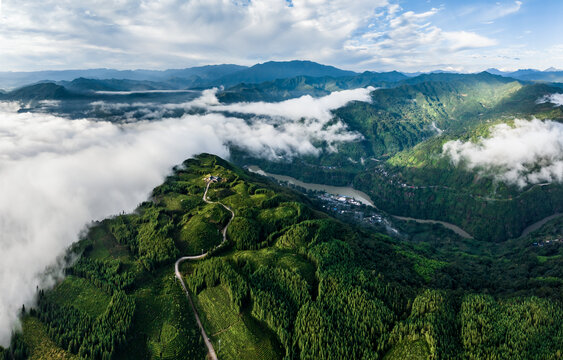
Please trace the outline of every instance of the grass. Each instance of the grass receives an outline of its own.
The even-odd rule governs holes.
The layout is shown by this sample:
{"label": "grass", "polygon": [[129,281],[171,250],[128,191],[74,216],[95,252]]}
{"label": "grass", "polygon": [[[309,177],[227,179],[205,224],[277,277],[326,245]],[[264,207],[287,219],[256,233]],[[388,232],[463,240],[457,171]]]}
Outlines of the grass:
{"label": "grass", "polygon": [[102,314],[108,306],[111,297],[85,279],[73,276],[68,276],[64,281],[59,284],[51,291],[47,295],[49,299],[61,305],[67,305],[72,306],[85,313],[95,318]]}
{"label": "grass", "polygon": [[562,257],[562,255],[560,254],[556,255],[548,256],[544,256],[538,255],[537,258],[539,263],[544,263],[548,261],[549,260],[554,260]]}
{"label": "grass", "polygon": [[203,290],[196,298],[196,302],[203,324],[211,339],[218,356],[221,359],[277,359],[281,358],[279,346],[274,335],[261,324],[245,313],[237,314],[231,307],[229,295],[223,285]]}
{"label": "grass", "polygon": [[147,358],[156,359],[202,359],[206,356],[202,339],[187,300],[175,278],[171,267],[166,267],[146,277],[134,293],[136,304],[132,334],[132,338],[128,340],[127,346],[118,353],[116,359],[143,359]]}
{"label": "grass", "polygon": [[159,202],[163,203],[168,210],[175,211],[182,211],[186,207],[188,207],[192,205],[196,205],[202,202],[200,197],[191,196],[180,194],[167,194],[161,198]]}
{"label": "grass", "polygon": [[191,255],[201,254],[201,253],[206,251],[217,245],[221,242],[222,236],[217,226],[209,222],[203,217],[199,215],[195,215],[182,227],[179,233],[177,244],[182,254]]}
{"label": "grass", "polygon": [[46,326],[35,317],[27,316],[23,320],[23,333],[24,339],[29,348],[30,352],[29,360],[69,360],[78,359],[78,357],[58,347],[49,337],[47,333]]}
{"label": "grass", "polygon": [[406,340],[402,341],[397,344],[384,356],[383,360],[424,360],[428,359],[430,355],[430,351],[427,342],[423,339],[419,339],[414,341],[410,340]]}
{"label": "grass", "polygon": [[397,246],[395,246],[396,252],[410,259],[414,262],[413,270],[427,282],[431,281],[436,271],[437,271],[447,266],[448,262],[431,259],[420,255],[412,251],[404,250]]}
{"label": "grass", "polygon": [[307,260],[305,256],[286,250],[283,250],[275,248],[265,248],[263,249],[254,251],[250,250],[244,251],[238,251],[232,255],[233,259],[241,260],[245,260],[251,263],[256,269],[263,266],[272,267],[280,267],[300,274],[310,284],[314,284],[316,281],[316,268],[314,264]]}
{"label": "grass", "polygon": [[92,228],[88,236],[88,240],[91,242],[92,250],[88,253],[88,257],[95,259],[103,259],[112,258],[119,259],[123,261],[130,261],[130,255],[126,247],[118,243],[110,233],[105,225],[101,225]]}

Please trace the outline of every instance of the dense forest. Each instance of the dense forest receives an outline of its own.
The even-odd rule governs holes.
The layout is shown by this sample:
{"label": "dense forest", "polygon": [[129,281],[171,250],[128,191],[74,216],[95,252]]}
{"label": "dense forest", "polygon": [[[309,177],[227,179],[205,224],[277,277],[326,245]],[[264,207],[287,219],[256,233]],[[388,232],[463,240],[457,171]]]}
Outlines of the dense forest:
{"label": "dense forest", "polygon": [[205,358],[205,349],[192,312],[178,282],[174,280],[173,263],[177,257],[214,249],[220,241],[219,231],[227,224],[230,215],[216,204],[204,203],[202,197],[208,175],[219,176],[222,180],[209,186],[208,199],[228,205],[236,214],[227,234],[228,244],[214,251],[204,260],[184,263],[181,270],[219,358],[348,359],[559,359],[563,345],[563,266],[562,219],[554,219],[527,237],[496,244],[461,238],[437,225],[404,223],[401,229],[408,237],[395,238],[339,221],[320,211],[307,197],[211,155],[202,155],[178,165],[164,183],[155,189],[150,200],[141,204],[134,213],[118,215],[91,226],[88,235],[69,250],[80,257],[68,266],[66,279],[51,290],[38,290],[37,306],[22,310],[23,333],[14,335],[10,348],[2,351],[5,359],[44,358],[56,351],[62,358],[127,359],[184,359]]}

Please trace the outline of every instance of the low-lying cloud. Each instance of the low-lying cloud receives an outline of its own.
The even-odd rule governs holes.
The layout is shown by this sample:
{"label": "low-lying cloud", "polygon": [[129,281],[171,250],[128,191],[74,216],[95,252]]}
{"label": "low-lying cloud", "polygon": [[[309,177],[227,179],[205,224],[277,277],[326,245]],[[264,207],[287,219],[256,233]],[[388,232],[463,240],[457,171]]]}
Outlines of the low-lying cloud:
{"label": "low-lying cloud", "polygon": [[[142,201],[146,199],[152,188],[161,182],[172,166],[197,153],[206,152],[228,157],[228,145],[235,145],[256,155],[273,159],[304,154],[317,154],[320,150],[313,145],[321,140],[333,146],[338,142],[357,139],[359,135],[348,131],[340,121],[332,121],[330,111],[353,100],[369,101],[369,89],[359,89],[330,95],[321,99],[304,98],[273,104],[237,104],[220,106],[213,91],[206,91],[200,98],[180,106],[206,108],[204,114],[186,114],[157,121],[144,121],[119,125],[94,119],[69,120],[55,115],[18,112],[20,104],[0,102],[0,247],[0,345],[7,345],[12,331],[17,324],[17,313],[22,304],[31,302],[38,286],[49,285],[54,279],[45,279],[43,274],[76,238],[87,223],[124,211],[131,211]],[[251,121],[227,115],[219,111],[236,111],[261,114]]]}
{"label": "low-lying cloud", "polygon": [[538,100],[538,103],[546,103],[548,102],[553,104],[556,106],[563,106],[563,93],[552,93],[554,94],[547,95],[543,97]]}
{"label": "low-lying cloud", "polygon": [[443,145],[443,154],[448,155],[456,166],[462,164],[483,174],[495,177],[497,180],[523,187],[529,184],[535,184],[549,182],[563,182],[563,124],[550,120],[542,121],[535,119],[530,121],[515,119],[513,128],[505,123],[494,126],[491,130],[490,137],[483,138],[476,142],[449,141]]}

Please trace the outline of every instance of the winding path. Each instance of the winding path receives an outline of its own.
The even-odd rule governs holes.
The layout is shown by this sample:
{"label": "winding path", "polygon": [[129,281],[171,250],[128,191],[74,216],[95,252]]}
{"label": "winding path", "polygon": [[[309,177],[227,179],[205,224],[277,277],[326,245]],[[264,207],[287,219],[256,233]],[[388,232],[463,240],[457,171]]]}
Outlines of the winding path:
{"label": "winding path", "polygon": [[[200,255],[192,256],[185,256],[178,259],[175,264],[175,277],[179,280],[192,308],[197,323],[199,327],[209,354],[209,358],[212,360],[218,360],[217,356],[212,344],[203,326],[190,294],[180,272],[179,267],[181,263],[187,260],[197,260],[205,258],[210,253],[207,252]],[[227,230],[235,216],[235,215],[231,208],[219,202],[212,202],[207,199],[207,193],[210,185],[213,181],[208,180],[205,191],[203,195],[203,201],[209,204],[219,204],[231,213],[231,218],[225,227],[222,232],[223,240],[215,249],[219,248],[225,244],[227,239]]]}

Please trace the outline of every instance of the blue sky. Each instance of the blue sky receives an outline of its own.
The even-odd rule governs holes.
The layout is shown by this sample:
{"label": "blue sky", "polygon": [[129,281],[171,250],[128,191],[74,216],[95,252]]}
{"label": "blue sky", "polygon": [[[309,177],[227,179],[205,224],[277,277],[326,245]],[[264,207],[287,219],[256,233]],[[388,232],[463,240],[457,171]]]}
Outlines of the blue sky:
{"label": "blue sky", "polygon": [[121,69],[144,68],[152,69],[179,68],[205,64],[234,63],[249,65],[270,60],[306,59],[354,70],[399,71],[425,71],[439,69],[473,72],[492,67],[504,69],[563,67],[563,25],[559,18],[563,13],[563,0],[444,1],[432,0],[260,0],[89,0],[0,0],[0,71],[13,70],[70,69],[108,67]]}

